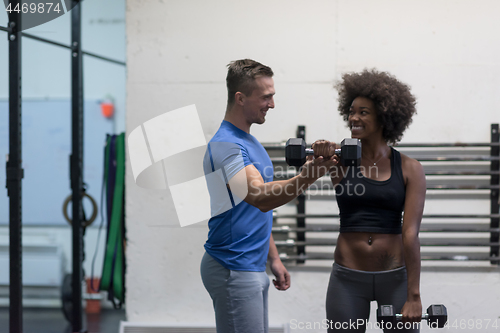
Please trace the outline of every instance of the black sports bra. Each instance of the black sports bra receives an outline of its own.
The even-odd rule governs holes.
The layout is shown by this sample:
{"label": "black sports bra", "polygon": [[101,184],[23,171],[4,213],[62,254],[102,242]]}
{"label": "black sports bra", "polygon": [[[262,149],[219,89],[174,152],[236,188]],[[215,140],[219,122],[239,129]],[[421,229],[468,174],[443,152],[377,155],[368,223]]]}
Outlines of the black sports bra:
{"label": "black sports bra", "polygon": [[[405,185],[402,172],[402,166],[400,153],[391,147],[392,152],[390,161],[391,165],[391,176],[388,180],[382,181],[378,181],[367,178],[363,176],[359,167],[348,167],[343,179],[335,186],[336,197],[340,212],[340,232],[368,232],[390,234],[402,234],[402,213],[404,208],[405,198]],[[367,172],[376,172],[372,169]]]}

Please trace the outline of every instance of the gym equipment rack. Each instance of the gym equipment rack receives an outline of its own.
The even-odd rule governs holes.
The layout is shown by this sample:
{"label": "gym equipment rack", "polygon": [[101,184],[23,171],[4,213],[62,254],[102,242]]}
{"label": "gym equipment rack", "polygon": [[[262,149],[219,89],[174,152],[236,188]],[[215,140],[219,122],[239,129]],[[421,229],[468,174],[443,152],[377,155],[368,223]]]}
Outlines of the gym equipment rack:
{"label": "gym equipment rack", "polygon": [[[83,255],[83,207],[82,203],[83,183],[83,64],[82,56],[85,55],[125,66],[125,63],[91,53],[82,51],[81,42],[81,4],[84,0],[66,0],[67,10],[71,16],[71,32],[72,40],[69,46],[29,34],[21,32],[22,13],[14,11],[10,11],[8,27],[0,27],[0,30],[7,32],[9,44],[9,152],[6,168],[6,185],[9,197],[10,263],[9,304],[9,333],[16,333],[23,332],[22,324],[22,180],[24,173],[22,166],[22,80],[22,36],[71,50],[72,84],[71,90],[72,110],[72,153],[70,157],[70,180],[72,192],[72,287],[73,311],[72,332],[84,332],[83,327],[82,289],[83,273],[82,265]],[[20,4],[22,0],[11,0],[12,8]]]}
{"label": "gym equipment rack", "polygon": [[[427,199],[434,197],[452,200],[459,198],[490,200],[490,211],[479,214],[443,214],[435,213],[423,215],[421,230],[422,260],[445,261],[479,261],[488,262],[494,266],[500,265],[499,251],[500,247],[499,180],[499,124],[491,124],[491,141],[484,143],[401,143],[396,148],[401,152],[420,161],[423,165],[427,184]],[[302,264],[309,260],[333,260],[333,253],[332,249],[317,250],[318,247],[334,247],[336,243],[336,235],[339,230],[339,214],[306,213],[306,200],[322,200],[335,201],[335,193],[329,177],[324,176],[315,183],[316,190],[308,189],[293,202],[296,206],[296,213],[282,214],[278,208],[273,215],[273,235],[282,260]],[[285,142],[263,144],[268,152],[275,167],[274,180],[289,179],[297,174],[297,169],[286,165],[284,156]],[[297,137],[305,137],[305,126],[298,126]],[[307,250],[309,246],[316,248],[313,252]]]}

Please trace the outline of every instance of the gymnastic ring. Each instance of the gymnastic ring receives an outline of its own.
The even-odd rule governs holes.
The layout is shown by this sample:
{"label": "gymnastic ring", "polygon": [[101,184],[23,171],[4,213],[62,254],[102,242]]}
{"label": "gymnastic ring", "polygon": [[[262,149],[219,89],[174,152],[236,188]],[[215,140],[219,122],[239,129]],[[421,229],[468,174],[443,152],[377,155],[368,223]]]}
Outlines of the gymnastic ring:
{"label": "gymnastic ring", "polygon": [[[83,197],[87,197],[91,202],[93,209],[92,215],[91,215],[90,219],[89,219],[83,223],[83,227],[86,227],[93,223],[97,216],[98,210],[96,201],[89,195],[84,190],[82,193],[82,200],[84,198]],[[71,220],[67,212],[67,210],[68,206],[72,199],[72,195],[70,194],[65,200],[63,206],[63,214],[67,222],[71,225],[72,225],[72,218]]]}

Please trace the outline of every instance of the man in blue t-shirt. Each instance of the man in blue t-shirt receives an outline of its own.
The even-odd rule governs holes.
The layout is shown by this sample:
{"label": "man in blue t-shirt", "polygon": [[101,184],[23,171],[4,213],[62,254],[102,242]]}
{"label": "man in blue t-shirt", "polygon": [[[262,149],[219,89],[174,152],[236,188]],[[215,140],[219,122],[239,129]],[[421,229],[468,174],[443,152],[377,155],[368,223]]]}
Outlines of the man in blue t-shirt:
{"label": "man in blue t-shirt", "polygon": [[218,333],[235,332],[268,332],[267,301],[269,279],[265,271],[268,260],[272,272],[275,276],[274,285],[278,290],[287,290],[290,286],[290,275],[281,261],[271,233],[272,223],[272,210],[292,200],[339,162],[328,144],[315,146],[315,159],[310,158],[303,167],[300,174],[288,180],[273,182],[273,165],[263,146],[250,133],[250,128],[253,123],[263,124],[268,110],[274,108],[274,84],[272,69],[248,58],[229,63],[227,77],[228,103],[224,119],[219,129],[209,143],[203,164],[211,199],[212,217],[209,222],[209,232],[201,265],[202,280],[213,301]]}

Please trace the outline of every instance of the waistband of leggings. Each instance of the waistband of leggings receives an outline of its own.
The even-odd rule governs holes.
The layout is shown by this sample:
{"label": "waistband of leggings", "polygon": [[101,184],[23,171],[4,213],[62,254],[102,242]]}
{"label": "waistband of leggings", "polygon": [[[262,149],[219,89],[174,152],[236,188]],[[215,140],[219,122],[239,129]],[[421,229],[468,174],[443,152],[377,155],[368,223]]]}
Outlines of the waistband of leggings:
{"label": "waistband of leggings", "polygon": [[394,269],[382,271],[367,271],[357,270],[345,267],[340,265],[334,262],[333,266],[338,269],[347,271],[359,274],[371,275],[386,274],[394,273],[406,270],[406,266],[402,266]]}

